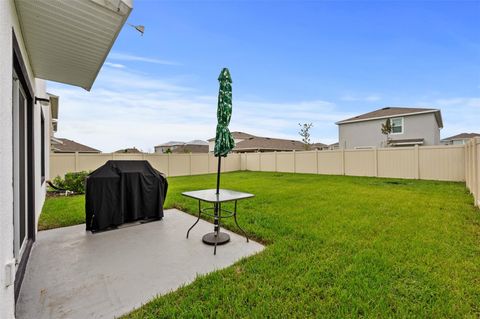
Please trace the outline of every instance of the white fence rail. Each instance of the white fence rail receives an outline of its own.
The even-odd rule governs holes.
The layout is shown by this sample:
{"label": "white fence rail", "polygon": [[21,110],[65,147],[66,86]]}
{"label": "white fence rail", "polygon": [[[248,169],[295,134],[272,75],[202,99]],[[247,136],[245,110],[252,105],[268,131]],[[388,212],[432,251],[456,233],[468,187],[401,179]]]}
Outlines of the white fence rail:
{"label": "white fence rail", "polygon": [[242,154],[242,169],[254,171],[268,171],[302,173],[386,177],[435,180],[454,181],[465,181],[465,148],[462,144],[457,146],[434,146],[403,148],[394,148],[351,150],[305,151],[262,153],[248,153]]}
{"label": "white fence rail", "polygon": [[[243,170],[302,173],[400,178],[449,181],[466,181],[467,186],[474,195],[476,205],[480,205],[480,138],[473,139],[466,145],[434,146],[356,150],[306,151],[230,154],[222,162],[222,172]],[[50,178],[74,171],[91,171],[102,165],[108,160],[114,159],[123,160],[148,160],[155,168],[169,176],[197,175],[216,172],[217,166],[217,159],[211,154],[120,154],[116,153],[102,154],[51,154],[50,161]]]}
{"label": "white fence rail", "polygon": [[[64,176],[67,172],[90,171],[94,170],[110,160],[148,160],[153,167],[169,176],[180,176],[213,173],[217,171],[217,159],[211,154],[129,154],[113,153],[91,154],[74,153],[64,154],[52,153],[50,156],[50,178],[52,179],[57,176]],[[222,161],[222,172],[236,171],[240,170],[241,165],[240,160],[240,154],[231,154]]]}
{"label": "white fence rail", "polygon": [[480,207],[480,138],[475,138],[470,140],[466,147],[466,157],[465,161],[466,175],[466,185],[470,190],[474,197],[475,204]]}

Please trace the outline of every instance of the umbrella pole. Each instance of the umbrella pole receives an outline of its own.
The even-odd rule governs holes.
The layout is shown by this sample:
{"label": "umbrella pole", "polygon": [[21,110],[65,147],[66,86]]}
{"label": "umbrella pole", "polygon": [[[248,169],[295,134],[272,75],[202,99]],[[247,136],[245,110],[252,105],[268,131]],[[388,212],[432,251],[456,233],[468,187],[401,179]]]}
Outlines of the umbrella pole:
{"label": "umbrella pole", "polygon": [[216,194],[219,194],[220,179],[221,165],[221,156],[218,156],[218,162],[217,179],[216,190]]}

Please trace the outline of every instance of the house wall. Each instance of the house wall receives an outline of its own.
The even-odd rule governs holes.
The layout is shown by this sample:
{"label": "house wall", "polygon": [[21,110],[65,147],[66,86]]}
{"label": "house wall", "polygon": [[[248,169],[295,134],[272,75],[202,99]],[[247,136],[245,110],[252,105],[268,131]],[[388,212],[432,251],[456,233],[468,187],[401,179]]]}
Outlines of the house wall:
{"label": "house wall", "polygon": [[[386,136],[381,133],[381,126],[387,119],[374,120],[350,123],[339,124],[339,138],[340,148],[344,148],[351,149],[357,147],[381,147],[385,146]],[[424,138],[424,146],[440,144],[440,131],[434,113],[423,114],[404,116],[404,134],[391,134],[390,137],[394,139]]]}
{"label": "house wall", "polygon": [[[28,55],[25,48],[13,0],[2,0],[0,4],[0,191],[0,318],[7,319],[14,317],[14,285],[6,286],[7,276],[5,266],[13,261],[13,203],[12,172],[13,166],[12,137],[12,77],[13,61],[12,57],[13,47],[12,29],[14,30],[27,70],[27,75],[31,83],[36,96],[45,97],[45,82],[41,80],[35,80],[28,59]],[[36,104],[34,111],[35,151],[35,215],[39,216],[45,197],[45,190],[40,181],[40,156],[41,152],[40,143],[40,105]],[[45,114],[46,128],[49,129],[49,119],[50,113],[47,106]],[[46,154],[50,153],[47,147]],[[49,131],[45,135],[49,137]]]}

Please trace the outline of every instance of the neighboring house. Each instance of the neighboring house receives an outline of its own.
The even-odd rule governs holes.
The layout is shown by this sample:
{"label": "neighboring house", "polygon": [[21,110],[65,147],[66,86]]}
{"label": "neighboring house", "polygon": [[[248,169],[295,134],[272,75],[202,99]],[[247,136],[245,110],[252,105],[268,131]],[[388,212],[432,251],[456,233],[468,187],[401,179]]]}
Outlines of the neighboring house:
{"label": "neighboring house", "polygon": [[209,143],[205,141],[201,140],[193,140],[188,142],[179,142],[173,141],[155,146],[155,153],[161,153],[161,154],[170,152],[175,153],[209,153]]}
{"label": "neighboring house", "polygon": [[251,137],[241,141],[237,143],[235,147],[232,151],[237,153],[250,152],[260,152],[283,151],[291,151],[295,150],[299,151],[306,150],[305,144],[300,141],[283,139],[264,137]]}
{"label": "neighboring house", "polygon": [[136,154],[142,154],[143,152],[134,147],[131,148],[121,149],[114,152],[115,153],[119,153]]}
{"label": "neighboring house", "polygon": [[31,1],[25,0],[1,0],[0,8],[0,184],[0,319],[10,319],[15,317],[15,302],[18,296],[31,250],[37,234],[38,219],[45,199],[46,189],[45,181],[49,176],[50,139],[57,124],[58,112],[58,98],[46,93],[46,80],[69,84],[90,90],[116,38],[132,9],[131,1],[123,0],[108,1],[92,0],[63,1],[53,0]]}
{"label": "neighboring house", "polygon": [[74,153],[78,152],[79,153],[101,153],[101,151],[96,149],[65,138],[61,138],[51,137],[51,152],[56,153]]}
{"label": "neighboring house", "polygon": [[328,145],[328,150],[334,150],[339,149],[339,142],[338,142]]}
{"label": "neighboring house", "polygon": [[[247,133],[236,131],[235,132],[231,132],[233,138],[235,142],[235,144],[237,144],[247,139],[256,136]],[[207,140],[209,144],[209,152],[213,152],[214,151],[215,141],[215,137],[214,137]]]}
{"label": "neighboring house", "polygon": [[476,137],[480,137],[480,133],[461,133],[441,140],[441,143],[447,145],[460,145],[465,144],[472,138]]}
{"label": "neighboring house", "polygon": [[321,143],[314,143],[309,146],[310,151],[311,150],[328,150],[329,148],[329,146],[325,144]]}
{"label": "neighboring house", "polygon": [[[440,130],[443,126],[440,109],[399,107],[387,107],[344,120],[335,123],[339,126],[339,147],[348,149],[359,148],[371,148],[393,146],[436,145],[440,143]],[[394,131],[389,135],[389,142],[387,143],[386,137],[381,131],[381,125],[389,118]]]}

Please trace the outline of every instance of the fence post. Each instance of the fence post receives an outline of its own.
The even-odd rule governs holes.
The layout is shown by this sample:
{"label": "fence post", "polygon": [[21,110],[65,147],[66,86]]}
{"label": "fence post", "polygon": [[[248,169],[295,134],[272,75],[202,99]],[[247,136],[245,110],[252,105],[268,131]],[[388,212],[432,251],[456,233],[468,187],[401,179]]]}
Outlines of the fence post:
{"label": "fence post", "polygon": [[170,155],[172,154],[168,153],[167,156],[167,176],[170,176]]}
{"label": "fence post", "polygon": [[77,150],[75,153],[74,167],[74,171],[77,172],[78,172],[79,153]]}
{"label": "fence post", "polygon": [[345,161],[345,149],[343,148],[341,149],[342,163],[342,175],[345,175],[346,174]]}
{"label": "fence post", "polygon": [[469,183],[468,166],[468,142],[464,144],[464,158],[465,176],[465,181],[467,186],[467,188]]}
{"label": "fence post", "polygon": [[376,146],[374,149],[374,170],[375,168],[374,175],[376,177],[378,177],[378,150]]}
{"label": "fence post", "polygon": [[318,166],[319,166],[318,158],[318,154],[319,150],[318,149],[314,150],[316,151],[316,174],[319,174],[319,170]]}
{"label": "fence post", "polygon": [[419,146],[417,145],[415,145],[414,150],[415,163],[414,168],[415,170],[414,175],[415,179],[420,179],[420,161]]}
{"label": "fence post", "polygon": [[[474,195],[475,201],[479,200],[478,199],[478,186],[479,182],[478,177],[478,168],[479,170],[477,159],[478,159],[477,148],[477,141],[474,137],[472,140],[473,147],[472,152],[472,168],[473,168],[471,172],[473,177],[472,180],[472,186],[471,190]],[[474,204],[478,204],[478,202]]]}
{"label": "fence post", "polygon": [[211,152],[207,153],[207,174],[210,173],[210,153]]}
{"label": "fence post", "polygon": [[191,177],[192,173],[192,153],[189,153],[189,174]]}
{"label": "fence post", "polygon": [[259,166],[259,171],[262,171],[261,166],[261,155],[262,157],[261,153],[262,154],[259,150],[258,155],[258,160],[259,158],[258,162]]}
{"label": "fence post", "polygon": [[294,169],[293,170],[295,174],[296,172],[296,152],[297,151],[293,150],[293,165]]}
{"label": "fence post", "polygon": [[477,186],[476,187],[476,206],[479,207],[480,207],[480,160],[478,157],[478,146],[476,145],[480,145],[480,140],[479,138],[475,138],[473,143],[476,151],[477,153],[477,160],[475,164],[477,174],[475,180]]}
{"label": "fence post", "polygon": [[274,171],[277,172],[277,151],[274,151]]}

